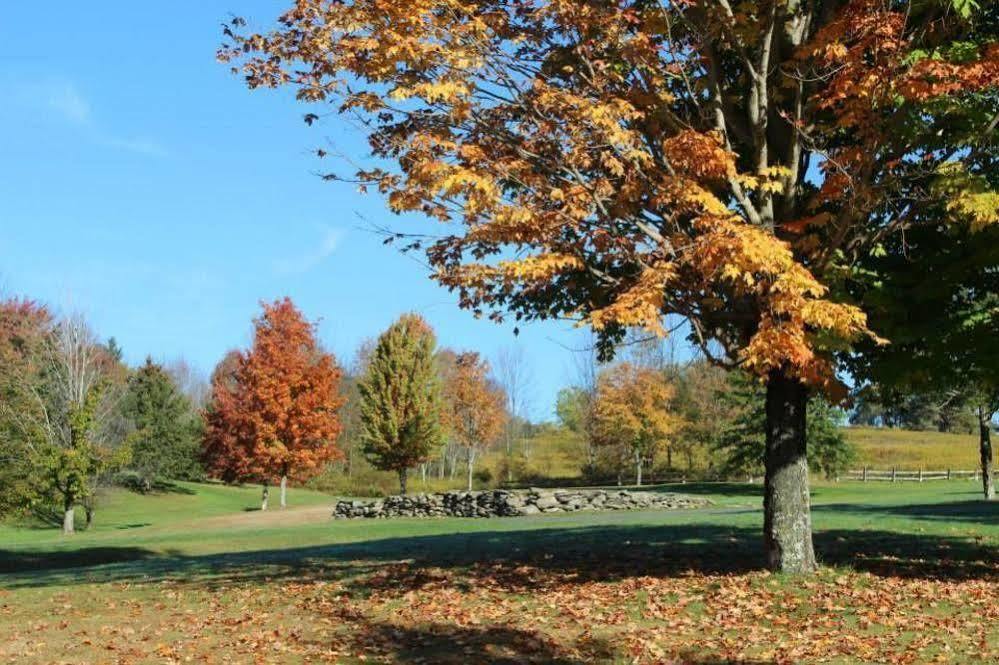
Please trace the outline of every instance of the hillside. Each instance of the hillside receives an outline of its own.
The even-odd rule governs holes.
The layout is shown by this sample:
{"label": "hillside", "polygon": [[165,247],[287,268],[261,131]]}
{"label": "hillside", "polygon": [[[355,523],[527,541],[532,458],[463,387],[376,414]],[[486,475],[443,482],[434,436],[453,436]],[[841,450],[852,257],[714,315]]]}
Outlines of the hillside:
{"label": "hillside", "polygon": [[971,470],[979,467],[978,437],[974,435],[945,433],[930,431],[913,431],[883,428],[870,428],[852,427],[845,429],[846,437],[857,446],[860,459],[858,465],[881,469],[897,468],[903,470],[933,469],[940,470],[949,468],[957,470]]}

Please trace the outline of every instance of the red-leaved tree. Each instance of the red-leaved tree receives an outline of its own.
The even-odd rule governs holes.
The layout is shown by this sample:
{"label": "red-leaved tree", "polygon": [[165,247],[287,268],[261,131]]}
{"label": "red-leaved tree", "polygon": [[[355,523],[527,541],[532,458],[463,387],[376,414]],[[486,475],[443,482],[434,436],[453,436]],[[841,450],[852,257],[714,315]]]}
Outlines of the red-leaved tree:
{"label": "red-leaved tree", "polygon": [[287,478],[303,480],[318,472],[324,464],[343,456],[335,443],[342,429],[338,413],[342,400],[339,387],[341,372],[333,356],[320,348],[315,338],[315,326],[306,320],[288,297],[269,304],[262,302],[263,314],[254,321],[254,337],[251,349],[228,354],[223,367],[217,368],[212,381],[212,401],[207,412],[203,458],[209,471],[227,482],[258,481],[263,485],[262,509],[266,510],[269,484],[280,478],[282,508],[286,505]]}

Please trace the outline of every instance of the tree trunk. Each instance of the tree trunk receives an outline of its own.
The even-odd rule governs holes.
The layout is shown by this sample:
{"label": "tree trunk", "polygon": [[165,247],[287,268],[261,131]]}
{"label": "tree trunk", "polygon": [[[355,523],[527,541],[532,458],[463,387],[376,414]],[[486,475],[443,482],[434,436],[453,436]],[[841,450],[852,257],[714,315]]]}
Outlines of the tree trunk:
{"label": "tree trunk", "polygon": [[287,474],[282,475],[280,483],[280,506],[282,509],[286,507],[287,503]]}
{"label": "tree trunk", "polygon": [[268,484],[264,483],[262,486],[262,490],[261,511],[266,511],[268,507],[269,489]]}
{"label": "tree trunk", "polygon": [[642,458],[640,454],[636,454],[636,486],[642,486]]}
{"label": "tree trunk", "polygon": [[512,483],[514,478],[513,477],[513,439],[512,424],[507,424],[506,449],[506,458],[507,462],[506,467],[506,479],[508,483]]}
{"label": "tree trunk", "polygon": [[400,495],[406,495],[407,489],[407,483],[408,469],[403,468],[398,470],[398,475],[400,487]]}
{"label": "tree trunk", "polygon": [[764,522],[764,535],[767,564],[771,570],[789,573],[812,573],[816,568],[811,528],[808,469],[806,451],[806,427],[807,388],[799,381],[780,371],[773,371],[770,375],[766,393],[766,432]]}
{"label": "tree trunk", "polygon": [[85,505],[85,527],[88,531],[90,529],[93,523],[94,518],[95,510],[94,506],[89,505]]}
{"label": "tree trunk", "polygon": [[672,458],[672,449],[671,445],[666,447],[667,459],[667,469],[672,470],[673,465]]}
{"label": "tree trunk", "polygon": [[472,492],[473,486],[473,477],[474,459],[474,455],[470,447],[467,459],[467,490]]}
{"label": "tree trunk", "polygon": [[995,499],[995,488],[993,466],[993,452],[991,442],[991,420],[984,408],[979,407],[980,454],[984,497],[987,501]]}
{"label": "tree trunk", "polygon": [[63,534],[70,535],[75,533],[75,505],[72,496],[67,496],[64,500]]}

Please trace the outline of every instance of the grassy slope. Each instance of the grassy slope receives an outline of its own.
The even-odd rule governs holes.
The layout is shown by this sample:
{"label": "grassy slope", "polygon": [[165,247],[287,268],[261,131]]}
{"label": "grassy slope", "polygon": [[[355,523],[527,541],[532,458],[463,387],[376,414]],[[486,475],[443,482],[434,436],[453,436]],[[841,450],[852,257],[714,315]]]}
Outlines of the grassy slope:
{"label": "grassy slope", "polygon": [[[434,662],[556,662],[627,661],[651,644],[667,653],[763,654],[770,643],[750,644],[770,629],[779,631],[779,649],[813,648],[818,637],[842,645],[840,630],[854,633],[883,614],[893,622],[863,630],[875,661],[884,649],[906,650],[917,636],[965,649],[953,660],[973,662],[999,645],[999,622],[980,630],[981,599],[999,593],[999,505],[979,502],[975,484],[958,481],[888,486],[851,483],[816,485],[814,518],[818,555],[832,567],[813,582],[773,579],[760,572],[760,487],[734,484],[694,484],[671,488],[710,496],[717,506],[699,511],[599,513],[492,519],[330,521],[331,496],[294,490],[289,510],[255,511],[259,490],[185,484],[188,493],[148,496],[114,493],[100,512],[100,527],[68,539],[51,530],[5,528],[0,535],[0,657],[19,662],[125,662],[208,661],[222,653],[237,661],[347,660],[362,652],[386,655],[389,662],[408,662],[419,657]],[[766,628],[770,612],[782,617],[789,603],[797,607],[791,625]],[[730,586],[738,617],[714,600]],[[957,598],[928,610],[924,594]],[[927,629],[928,612],[946,622],[939,631]],[[593,636],[577,634],[583,611],[585,615]],[[784,657],[807,661],[806,652],[781,651]],[[817,622],[802,633],[795,621]],[[761,592],[760,607],[746,603]],[[656,661],[653,650],[638,660]],[[960,639],[948,626],[962,626]]]}
{"label": "grassy slope", "polygon": [[[258,512],[262,490],[255,486],[233,487],[217,484],[176,482],[175,491],[152,493],[145,495],[119,489],[112,489],[102,496],[96,515],[94,528],[88,531],[81,531],[71,538],[65,538],[51,525],[35,524],[27,526],[0,523],[0,541],[4,546],[47,545],[60,549],[78,547],[73,543],[105,542],[130,542],[138,538],[169,538],[179,533],[189,531],[197,520],[222,516],[233,517]],[[329,495],[304,489],[292,488],[288,491],[288,503],[292,508],[328,506],[332,503]],[[270,503],[274,507],[278,501],[277,491],[272,487]],[[82,525],[82,510],[77,516],[77,524]]]}
{"label": "grassy slope", "polygon": [[894,466],[905,471],[922,469],[943,470],[949,468],[957,470],[973,470],[979,466],[978,435],[953,434],[928,431],[914,431],[879,428],[858,428],[845,429],[848,439],[857,445],[860,458],[858,464],[880,469],[889,469]]}

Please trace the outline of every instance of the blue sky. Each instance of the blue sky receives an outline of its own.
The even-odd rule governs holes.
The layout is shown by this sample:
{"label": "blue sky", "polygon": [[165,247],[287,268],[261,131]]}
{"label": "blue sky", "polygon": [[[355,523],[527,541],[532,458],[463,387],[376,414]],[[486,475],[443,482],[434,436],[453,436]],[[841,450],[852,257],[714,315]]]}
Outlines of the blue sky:
{"label": "blue sky", "polygon": [[306,109],[281,92],[249,92],[214,59],[222,24],[232,12],[248,18],[250,27],[266,27],[291,0],[185,0],[170,3],[112,0],[90,3],[55,0],[42,12],[30,3],[6,3],[0,23],[0,85],[5,92],[0,117],[0,287],[5,293],[23,294],[87,314],[101,336],[116,336],[131,363],[149,354],[165,361],[181,356],[206,373],[228,348],[247,344],[258,300],[290,295],[310,319],[321,318],[320,338],[345,362],[363,338],[375,336],[403,311],[421,311],[436,328],[443,345],[481,351],[491,359],[502,346],[522,344],[533,371],[534,418],[549,418],[556,391],[574,376],[572,349],[586,346],[587,335],[568,324],[528,324],[516,340],[511,328],[477,320],[454,305],[455,298],[431,282],[421,264],[382,246],[381,239],[364,228],[373,222],[419,229],[428,221],[390,216],[378,195],[361,196],[348,185],[323,183],[313,173],[324,166],[309,151],[324,144],[363,162],[366,147],[348,127],[334,120],[310,129],[300,120]]}

